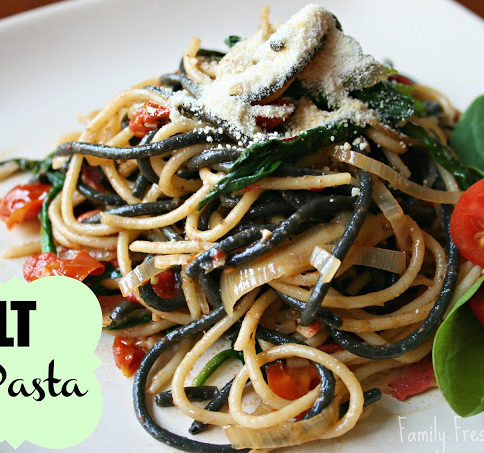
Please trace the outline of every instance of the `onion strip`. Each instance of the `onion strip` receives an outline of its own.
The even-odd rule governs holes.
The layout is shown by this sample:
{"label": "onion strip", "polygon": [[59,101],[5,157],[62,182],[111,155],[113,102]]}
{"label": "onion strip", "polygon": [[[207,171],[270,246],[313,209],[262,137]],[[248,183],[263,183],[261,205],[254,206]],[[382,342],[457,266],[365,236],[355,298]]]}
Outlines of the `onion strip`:
{"label": "onion strip", "polygon": [[336,148],[330,152],[334,158],[341,162],[347,163],[376,175],[390,183],[394,187],[415,198],[434,203],[445,204],[456,204],[462,194],[462,191],[449,191],[451,192],[437,190],[422,186],[405,178],[400,174],[388,166],[378,161],[367,156],[353,151],[340,148]]}
{"label": "onion strip", "polygon": [[139,265],[130,272],[123,277],[118,280],[119,287],[123,296],[127,296],[130,293],[134,293],[137,291],[138,287],[159,273],[160,271],[155,265],[155,261],[156,257],[152,257]]}

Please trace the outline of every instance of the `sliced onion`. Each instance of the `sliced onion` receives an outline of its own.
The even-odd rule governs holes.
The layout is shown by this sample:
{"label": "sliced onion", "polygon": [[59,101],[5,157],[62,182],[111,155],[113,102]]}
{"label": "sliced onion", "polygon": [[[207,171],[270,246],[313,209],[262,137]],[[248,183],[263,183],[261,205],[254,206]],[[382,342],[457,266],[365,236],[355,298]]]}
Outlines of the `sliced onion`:
{"label": "sliced onion", "polygon": [[177,265],[182,265],[187,264],[190,259],[192,255],[188,254],[174,254],[172,255],[160,255],[155,258],[155,266],[159,271]]}
{"label": "sliced onion", "polygon": [[[405,252],[386,249],[375,247],[369,247],[361,253],[355,253],[349,256],[348,257],[344,264],[353,265],[360,265],[379,269],[398,274],[403,274],[406,268],[406,262],[407,256]],[[323,245],[323,246],[317,248],[327,253],[331,257],[338,261],[331,253],[334,247],[333,245]],[[340,263],[334,274],[338,271]],[[332,280],[329,278],[328,282]],[[310,263],[315,267],[313,263]]]}
{"label": "sliced onion", "polygon": [[251,262],[236,269],[232,272],[223,272],[221,279],[221,291],[222,299],[226,312],[230,314],[236,301],[245,294],[253,289],[280,277],[293,274],[307,268],[311,254],[315,246],[325,244],[341,236],[345,228],[343,224],[333,223],[329,225],[320,225],[300,235],[290,244],[281,246]]}
{"label": "sliced onion", "polygon": [[376,175],[390,183],[394,187],[415,198],[434,203],[452,204],[456,204],[463,192],[460,191],[442,191],[429,188],[415,183],[405,178],[396,171],[384,164],[367,156],[353,151],[340,148],[336,148],[330,151],[331,155],[339,161],[347,163]]}
{"label": "sliced onion", "polygon": [[159,273],[160,271],[155,265],[156,257],[152,257],[139,265],[134,269],[123,277],[118,280],[119,287],[123,295],[126,296],[130,293],[135,293],[139,286]]}
{"label": "sliced onion", "polygon": [[390,223],[395,234],[398,246],[402,250],[409,250],[411,246],[409,238],[409,227],[407,219],[401,207],[390,191],[388,189],[380,180],[375,180],[373,188],[373,199],[379,208]]}
{"label": "sliced onion", "polygon": [[331,281],[341,265],[341,261],[323,248],[316,246],[313,250],[310,259],[310,264],[316,268],[320,272],[320,276],[323,283],[328,283]]}
{"label": "sliced onion", "polygon": [[235,449],[249,448],[253,449],[276,448],[299,445],[314,440],[320,439],[324,433],[337,419],[337,404],[336,400],[321,413],[307,420],[302,420],[295,422],[283,422],[275,426],[269,428],[257,429],[252,429],[236,425],[230,427],[224,431]]}
{"label": "sliced onion", "polygon": [[366,266],[398,274],[403,274],[406,268],[406,253],[404,252],[373,247],[360,259],[356,262],[354,264]]}

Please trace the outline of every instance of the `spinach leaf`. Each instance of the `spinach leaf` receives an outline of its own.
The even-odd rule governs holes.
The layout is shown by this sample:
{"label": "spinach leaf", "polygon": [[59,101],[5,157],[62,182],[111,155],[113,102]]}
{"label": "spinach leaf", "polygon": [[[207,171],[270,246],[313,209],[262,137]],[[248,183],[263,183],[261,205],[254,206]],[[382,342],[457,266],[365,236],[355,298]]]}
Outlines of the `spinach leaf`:
{"label": "spinach leaf", "polygon": [[439,328],[434,339],[433,352],[433,365],[438,386],[448,403],[457,414],[463,417],[468,417],[484,411],[484,327],[479,323],[466,303],[480,287],[484,281],[482,276],[474,285],[467,290],[457,302],[453,309]]}
{"label": "spinach leaf", "polygon": [[303,97],[309,98],[319,109],[324,110],[330,110],[327,98],[322,91],[312,90],[305,87],[302,84],[299,79],[295,79],[284,93],[284,96],[287,96],[297,100]]}
{"label": "spinach leaf", "polygon": [[352,92],[351,95],[368,105],[368,107],[378,112],[382,119],[387,122],[392,123],[402,120],[416,113],[420,115],[425,112],[425,107],[423,103],[412,96],[413,89],[411,86],[387,81],[383,81],[371,87]]}
{"label": "spinach leaf", "polygon": [[243,39],[239,36],[235,35],[230,35],[224,39],[224,43],[230,48],[231,48],[236,44],[242,40]]}
{"label": "spinach leaf", "polygon": [[408,121],[405,125],[398,129],[405,134],[421,142],[429,153],[433,159],[455,176],[460,186],[465,189],[481,178],[481,175],[475,170],[463,164],[455,157],[450,149],[439,141],[431,136],[424,128]]}
{"label": "spinach leaf", "polygon": [[306,131],[290,141],[286,141],[278,139],[272,139],[265,142],[258,142],[245,149],[231,167],[229,173],[217,183],[197,206],[198,210],[214,199],[221,195],[242,189],[258,181],[272,173],[279,167],[282,162],[293,162],[300,159],[304,156],[312,153],[325,146],[345,140],[348,140],[362,132],[364,128],[349,121],[345,121],[317,127]]}
{"label": "spinach leaf", "polygon": [[459,120],[456,126],[452,137],[450,143],[463,163],[479,171],[482,178],[484,175],[484,95],[482,95],[474,100],[468,109],[464,113]]}

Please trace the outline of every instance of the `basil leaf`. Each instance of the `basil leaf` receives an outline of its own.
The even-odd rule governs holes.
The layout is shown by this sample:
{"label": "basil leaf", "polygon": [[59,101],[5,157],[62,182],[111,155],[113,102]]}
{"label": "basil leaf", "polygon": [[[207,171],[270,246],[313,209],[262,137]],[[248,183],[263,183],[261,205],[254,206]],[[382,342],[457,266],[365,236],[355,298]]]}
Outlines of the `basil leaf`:
{"label": "basil leaf", "polygon": [[454,175],[462,189],[466,189],[481,177],[478,172],[462,163],[455,157],[450,149],[439,141],[431,136],[424,128],[408,121],[405,125],[399,128],[404,134],[421,142],[433,159]]}
{"label": "basil leaf", "polygon": [[462,162],[469,166],[473,167],[481,173],[481,176],[484,176],[484,95],[482,95],[474,100],[458,121],[451,139],[450,143]]}
{"label": "basil leaf", "polygon": [[349,140],[365,130],[348,120],[343,122],[330,124],[311,129],[299,135],[295,139],[288,141],[277,139],[272,139],[265,142],[258,142],[245,149],[231,167],[229,173],[217,183],[198,205],[196,210],[199,210],[212,200],[220,196],[246,187],[260,180],[275,171],[282,162],[293,162],[325,146],[345,140]]}
{"label": "basil leaf", "polygon": [[470,308],[466,303],[480,287],[484,281],[482,276],[477,282],[464,293],[438,330],[434,339],[433,352],[433,365],[438,386],[448,403],[457,414],[463,417],[468,417],[484,411],[484,328],[473,314]]}

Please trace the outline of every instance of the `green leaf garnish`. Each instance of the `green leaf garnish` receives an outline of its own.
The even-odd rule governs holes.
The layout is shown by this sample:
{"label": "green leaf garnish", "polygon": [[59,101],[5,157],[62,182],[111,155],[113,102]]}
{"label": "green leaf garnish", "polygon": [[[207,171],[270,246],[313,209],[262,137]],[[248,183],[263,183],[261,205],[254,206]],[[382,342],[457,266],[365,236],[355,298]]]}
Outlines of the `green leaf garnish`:
{"label": "green leaf garnish", "polygon": [[433,348],[433,365],[438,386],[448,403],[457,414],[463,417],[468,417],[484,411],[484,328],[473,314],[467,302],[475,293],[484,282],[484,277],[482,277],[463,294],[436,333]]}

